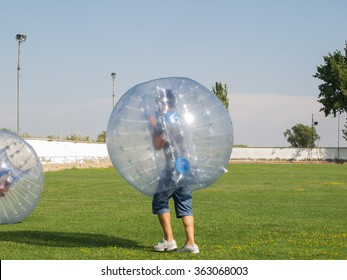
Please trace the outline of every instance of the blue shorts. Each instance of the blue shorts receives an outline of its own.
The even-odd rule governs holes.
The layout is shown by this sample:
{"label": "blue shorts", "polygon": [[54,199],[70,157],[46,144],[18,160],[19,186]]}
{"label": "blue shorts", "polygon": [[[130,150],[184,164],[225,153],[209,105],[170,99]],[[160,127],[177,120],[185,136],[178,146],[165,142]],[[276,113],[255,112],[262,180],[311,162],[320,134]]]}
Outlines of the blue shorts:
{"label": "blue shorts", "polygon": [[174,202],[176,217],[180,218],[184,216],[193,216],[192,205],[192,193],[190,187],[182,187],[173,191],[171,190],[166,191],[154,194],[152,202],[152,210],[153,214],[160,215],[169,212],[169,200],[172,196]]}

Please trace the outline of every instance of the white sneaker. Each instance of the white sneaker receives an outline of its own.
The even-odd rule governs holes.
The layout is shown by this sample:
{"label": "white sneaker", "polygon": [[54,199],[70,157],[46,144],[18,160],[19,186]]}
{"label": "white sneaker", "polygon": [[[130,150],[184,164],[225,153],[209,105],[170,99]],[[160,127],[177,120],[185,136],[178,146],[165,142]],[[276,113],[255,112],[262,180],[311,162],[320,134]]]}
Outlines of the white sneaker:
{"label": "white sneaker", "polygon": [[192,245],[189,245],[185,244],[182,248],[177,251],[180,253],[187,252],[195,254],[198,254],[200,252],[198,246],[196,244]]}
{"label": "white sneaker", "polygon": [[163,238],[158,244],[153,246],[154,250],[160,252],[167,251],[171,251],[177,249],[177,245],[175,240],[169,241],[168,241]]}

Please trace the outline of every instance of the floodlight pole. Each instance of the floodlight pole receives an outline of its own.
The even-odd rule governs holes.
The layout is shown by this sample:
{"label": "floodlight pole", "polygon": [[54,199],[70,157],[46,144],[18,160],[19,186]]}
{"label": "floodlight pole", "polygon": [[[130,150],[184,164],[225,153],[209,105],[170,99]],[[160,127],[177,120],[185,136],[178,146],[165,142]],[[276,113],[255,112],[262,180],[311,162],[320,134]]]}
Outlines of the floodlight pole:
{"label": "floodlight pole", "polygon": [[312,162],[313,158],[313,126],[314,124],[313,115],[312,113],[311,124],[311,142],[312,140],[311,149],[311,154],[310,159]]}
{"label": "floodlight pole", "polygon": [[313,160],[313,150],[315,145],[314,142],[314,129],[317,124],[318,126],[318,122],[314,121],[314,115],[312,112],[311,125],[311,141],[312,141],[311,145],[312,143],[311,148],[311,153],[310,160]]}
{"label": "floodlight pole", "polygon": [[116,73],[111,73],[111,75],[113,83],[113,89],[112,93],[114,94],[112,94],[113,108],[115,105],[115,83]]}
{"label": "floodlight pole", "polygon": [[16,38],[18,41],[18,55],[17,74],[17,135],[21,134],[20,133],[20,47],[23,42],[25,42],[27,36],[26,35],[18,34],[17,33]]}

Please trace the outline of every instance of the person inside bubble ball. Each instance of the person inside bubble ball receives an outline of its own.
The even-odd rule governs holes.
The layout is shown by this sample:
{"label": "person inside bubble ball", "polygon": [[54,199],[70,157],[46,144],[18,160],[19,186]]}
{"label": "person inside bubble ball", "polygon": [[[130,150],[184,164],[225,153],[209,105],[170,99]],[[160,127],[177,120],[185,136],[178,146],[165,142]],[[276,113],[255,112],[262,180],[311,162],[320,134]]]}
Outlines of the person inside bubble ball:
{"label": "person inside bubble ball", "polygon": [[194,220],[192,208],[192,191],[185,178],[182,174],[186,171],[181,169],[188,169],[187,164],[178,164],[179,161],[186,163],[186,160],[179,157],[180,154],[184,154],[184,147],[180,116],[177,110],[176,98],[172,91],[168,89],[159,89],[156,102],[158,109],[155,116],[150,116],[150,123],[152,134],[153,145],[156,150],[163,150],[165,155],[166,165],[161,175],[157,188],[157,192],[153,195],[152,206],[152,210],[153,214],[158,215],[159,221],[163,231],[164,237],[153,247],[155,251],[161,252],[166,251],[171,251],[177,249],[177,244],[174,238],[171,223],[171,216],[169,206],[169,199],[173,198],[177,218],[181,218],[184,228],[186,239],[184,246],[177,252],[182,252],[199,253],[199,249],[194,240]]}
{"label": "person inside bubble ball", "polygon": [[0,197],[4,197],[7,192],[8,192],[9,188],[9,187],[14,180],[14,178],[11,174],[10,170],[6,168],[7,169],[4,169],[0,170]]}

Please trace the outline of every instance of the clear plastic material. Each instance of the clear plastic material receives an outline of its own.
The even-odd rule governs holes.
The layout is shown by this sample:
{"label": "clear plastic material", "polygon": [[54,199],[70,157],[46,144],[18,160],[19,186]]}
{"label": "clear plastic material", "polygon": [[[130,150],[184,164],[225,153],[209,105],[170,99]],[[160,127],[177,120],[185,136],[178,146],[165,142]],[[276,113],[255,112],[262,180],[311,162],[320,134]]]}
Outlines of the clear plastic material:
{"label": "clear plastic material", "polygon": [[28,216],[34,209],[38,201],[43,189],[44,178],[42,166],[34,150],[25,140],[13,133],[4,130],[0,130],[0,224],[9,224],[19,222]]}
{"label": "clear plastic material", "polygon": [[107,146],[109,155],[114,166],[123,178],[139,191],[150,196],[165,190],[189,185],[193,190],[205,188],[214,182],[226,171],[225,167],[230,158],[233,142],[233,131],[231,119],[225,107],[212,92],[197,82],[187,78],[174,77],[152,80],[135,86],[124,94],[114,108],[110,117],[107,129]]}

